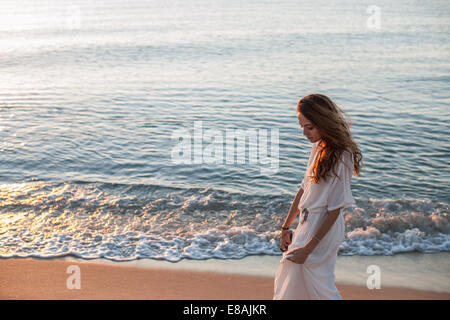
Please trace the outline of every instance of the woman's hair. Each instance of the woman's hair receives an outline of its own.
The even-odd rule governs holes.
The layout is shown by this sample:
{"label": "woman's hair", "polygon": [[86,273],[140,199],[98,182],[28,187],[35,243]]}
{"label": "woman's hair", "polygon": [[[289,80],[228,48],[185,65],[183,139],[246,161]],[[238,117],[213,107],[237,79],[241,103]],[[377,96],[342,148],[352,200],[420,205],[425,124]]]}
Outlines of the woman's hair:
{"label": "woman's hair", "polygon": [[336,177],[335,167],[345,149],[351,152],[354,162],[353,172],[357,177],[360,173],[362,160],[362,154],[357,144],[353,141],[350,130],[351,122],[347,123],[345,119],[345,112],[338,107],[333,101],[324,95],[320,94],[310,94],[299,100],[296,110],[309,120],[320,132],[322,140],[318,147],[318,155],[312,169],[312,181],[318,183],[322,178],[326,181],[326,176],[331,169]]}

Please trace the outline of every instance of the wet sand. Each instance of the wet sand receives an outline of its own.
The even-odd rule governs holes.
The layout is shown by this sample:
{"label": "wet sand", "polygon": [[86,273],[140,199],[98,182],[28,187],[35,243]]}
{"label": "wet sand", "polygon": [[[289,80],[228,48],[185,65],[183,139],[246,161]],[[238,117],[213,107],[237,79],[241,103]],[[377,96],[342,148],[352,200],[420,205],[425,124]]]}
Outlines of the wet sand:
{"label": "wet sand", "polygon": [[[27,259],[6,259],[0,260],[1,271],[0,278],[0,299],[56,299],[60,300],[75,299],[82,299],[95,300],[101,299],[172,300],[271,300],[273,293],[273,277],[257,276],[198,271],[139,267],[115,265],[89,261],[69,260],[50,260],[26,258]],[[421,299],[450,299],[450,293],[441,293],[437,292],[402,288],[386,287],[370,290],[366,287],[336,283],[338,288],[344,300],[361,299],[365,300],[384,299],[388,300]],[[69,266],[76,266],[76,272],[70,270]],[[75,281],[78,273],[80,281]],[[78,283],[81,289],[75,288]]]}

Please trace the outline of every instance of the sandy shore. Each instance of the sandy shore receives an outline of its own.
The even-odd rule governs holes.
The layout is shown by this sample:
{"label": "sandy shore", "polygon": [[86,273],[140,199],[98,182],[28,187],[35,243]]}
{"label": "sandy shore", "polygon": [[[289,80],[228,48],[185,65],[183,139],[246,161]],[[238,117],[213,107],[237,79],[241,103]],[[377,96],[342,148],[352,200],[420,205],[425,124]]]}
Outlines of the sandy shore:
{"label": "sandy shore", "polygon": [[[1,259],[0,264],[0,299],[99,299],[149,299],[156,300],[163,299],[171,300],[188,299],[197,300],[201,299],[212,300],[239,300],[244,299],[271,300],[273,293],[273,278],[268,277],[214,273],[183,270],[148,268],[114,265],[95,262],[82,261],[27,259]],[[382,288],[374,291],[363,287],[336,283],[343,299],[450,299],[450,293],[445,293],[399,288]],[[73,279],[76,273],[66,273],[71,264],[79,267],[81,289],[67,289],[68,278]],[[70,285],[77,283],[68,281]]]}

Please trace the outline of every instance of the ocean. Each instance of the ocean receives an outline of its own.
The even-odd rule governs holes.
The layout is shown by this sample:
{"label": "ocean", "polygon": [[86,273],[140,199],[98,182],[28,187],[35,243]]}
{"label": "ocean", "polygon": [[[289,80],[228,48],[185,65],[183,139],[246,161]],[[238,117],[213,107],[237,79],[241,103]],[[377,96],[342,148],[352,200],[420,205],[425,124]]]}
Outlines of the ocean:
{"label": "ocean", "polygon": [[[367,1],[135,1],[7,1],[0,3],[0,257],[76,258],[121,261],[148,259],[168,261],[219,259],[240,259],[255,255],[280,256],[278,235],[306,169],[311,144],[303,135],[296,116],[296,101],[309,93],[325,93],[347,113],[353,136],[364,154],[361,175],[352,179],[352,192],[357,204],[344,210],[347,233],[338,254],[342,256],[391,256],[407,252],[432,254],[450,251],[449,203],[450,199],[450,3],[446,1],[377,1],[376,5]],[[249,139],[226,142],[242,129]]]}

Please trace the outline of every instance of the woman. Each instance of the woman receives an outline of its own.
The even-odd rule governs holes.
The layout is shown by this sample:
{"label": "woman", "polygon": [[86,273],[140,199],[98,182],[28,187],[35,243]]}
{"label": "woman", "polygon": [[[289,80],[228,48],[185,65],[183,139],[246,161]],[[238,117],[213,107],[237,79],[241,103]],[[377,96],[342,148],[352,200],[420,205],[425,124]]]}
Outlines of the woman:
{"label": "woman", "polygon": [[[361,152],[356,143],[352,139],[349,126],[344,118],[344,112],[326,96],[319,94],[312,94],[303,98],[298,102],[297,109],[298,119],[304,134],[313,145],[309,159],[306,173],[288,214],[282,226],[281,239],[281,248],[284,252],[274,280],[274,299],[343,299],[334,283],[334,270],[338,249],[344,238],[345,227],[342,210],[355,203],[350,186],[352,174],[359,175],[362,156]],[[299,212],[301,212],[298,225],[293,233],[288,229]]]}

